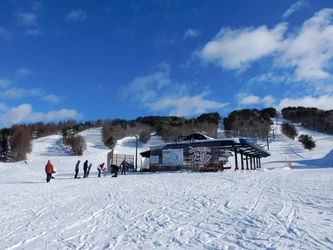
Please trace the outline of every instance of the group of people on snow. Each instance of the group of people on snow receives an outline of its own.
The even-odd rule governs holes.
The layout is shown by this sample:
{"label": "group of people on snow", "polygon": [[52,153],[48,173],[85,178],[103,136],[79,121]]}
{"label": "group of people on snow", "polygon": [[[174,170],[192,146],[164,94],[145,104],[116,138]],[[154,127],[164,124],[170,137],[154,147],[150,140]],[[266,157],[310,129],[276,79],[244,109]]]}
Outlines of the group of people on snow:
{"label": "group of people on snow", "polygon": [[[92,166],[92,164],[91,162],[88,166],[88,160],[86,160],[83,165],[83,169],[84,173],[83,178],[87,178],[89,176],[90,170]],[[79,168],[80,162],[82,161],[78,160],[75,166],[75,173],[74,177],[75,179],[78,178]]]}
{"label": "group of people on snow", "polygon": [[[111,165],[112,169],[112,172],[115,174],[111,176],[113,177],[117,177],[118,176],[119,168],[121,168],[121,175],[126,175],[128,165],[129,166],[128,162],[124,159],[120,165],[119,167],[116,165]],[[50,160],[49,159],[45,167],[46,178],[46,182],[49,182],[53,177],[53,179],[55,178],[51,175],[56,172],[55,171],[53,166]],[[90,170],[92,166],[92,163],[89,164],[87,159],[83,165],[83,169],[84,175],[83,173],[83,178],[87,178],[89,176]],[[105,165],[105,163],[102,163],[97,166],[98,174],[98,178],[99,176],[100,178],[103,173],[104,178],[107,174],[107,169]],[[80,160],[78,160],[75,166],[75,173],[74,178],[81,178],[79,177],[78,176],[79,172]]]}

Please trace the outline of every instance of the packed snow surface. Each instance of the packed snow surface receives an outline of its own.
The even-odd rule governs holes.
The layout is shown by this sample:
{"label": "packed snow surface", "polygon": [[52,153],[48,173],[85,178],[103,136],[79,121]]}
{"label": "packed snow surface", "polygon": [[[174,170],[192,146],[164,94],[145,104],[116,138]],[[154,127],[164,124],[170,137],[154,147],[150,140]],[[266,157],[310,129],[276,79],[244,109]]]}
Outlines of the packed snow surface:
{"label": "packed snow surface", "polygon": [[[273,139],[271,136],[268,147],[272,156],[262,159],[262,168],[254,170],[230,170],[214,173],[167,172],[163,173],[130,173],[113,178],[109,174],[105,177],[98,178],[96,167],[99,163],[106,162],[108,150],[101,142],[101,129],[91,129],[80,134],[86,138],[87,149],[81,157],[74,156],[62,146],[60,134],[34,140],[32,153],[28,155],[27,163],[0,163],[0,248],[9,250],[20,249],[205,249],[333,249],[333,151],[333,137],[305,130],[297,125],[298,132],[311,135],[318,146],[312,151],[305,150],[297,141],[292,141],[281,134],[278,122]],[[135,137],[129,137],[118,142],[115,153],[135,154]],[[46,184],[44,169],[47,160],[51,160],[56,169],[55,179]],[[151,145],[162,144],[156,135],[146,144],[139,143],[138,152],[146,151]],[[83,178],[82,164],[86,160],[94,165],[88,178]],[[74,168],[77,160],[81,160],[79,179],[74,179]],[[292,168],[288,167],[287,161],[291,162]]]}

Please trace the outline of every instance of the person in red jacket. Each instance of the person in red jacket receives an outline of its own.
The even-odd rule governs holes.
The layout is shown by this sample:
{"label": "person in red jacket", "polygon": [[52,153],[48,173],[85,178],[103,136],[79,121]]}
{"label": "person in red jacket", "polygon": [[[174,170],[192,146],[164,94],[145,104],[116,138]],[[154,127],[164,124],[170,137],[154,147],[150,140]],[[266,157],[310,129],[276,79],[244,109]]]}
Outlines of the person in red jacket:
{"label": "person in red jacket", "polygon": [[45,167],[45,172],[47,176],[46,178],[46,182],[49,182],[52,177],[52,173],[54,172],[54,168],[51,162],[50,161],[49,159]]}

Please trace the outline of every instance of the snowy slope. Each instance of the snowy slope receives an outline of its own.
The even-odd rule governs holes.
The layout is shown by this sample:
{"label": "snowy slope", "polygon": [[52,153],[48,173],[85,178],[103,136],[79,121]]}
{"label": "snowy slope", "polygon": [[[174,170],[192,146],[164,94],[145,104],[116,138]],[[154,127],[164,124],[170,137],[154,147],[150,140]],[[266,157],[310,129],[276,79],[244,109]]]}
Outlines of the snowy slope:
{"label": "snowy slope", "polygon": [[[321,133],[316,132],[305,129],[298,124],[294,124],[299,136],[300,135],[303,134],[311,135],[317,145],[314,149],[310,151],[303,148],[302,144],[296,140],[291,140],[281,133],[281,124],[285,121],[280,119],[275,126],[275,139],[271,139],[270,148],[270,152],[273,156],[262,159],[263,167],[269,166],[278,167],[278,166],[283,167],[286,165],[286,160],[290,160],[293,168],[325,167],[333,167],[333,155],[331,151],[333,148],[333,136],[328,135]],[[316,162],[320,160],[320,164]]]}
{"label": "snowy slope", "polygon": [[[317,140],[317,147],[312,151],[304,150],[298,142],[289,140],[276,129],[276,138],[269,143],[272,156],[262,160],[263,169],[244,171],[229,171],[214,173],[133,173],[125,176],[98,178],[95,166],[101,162],[105,162],[108,150],[101,142],[101,129],[92,129],[82,133],[87,143],[87,149],[81,157],[74,156],[62,147],[59,136],[50,136],[33,141],[33,151],[28,157],[28,164],[20,163],[0,163],[0,188],[1,192],[0,205],[0,245],[2,249],[169,249],[333,249],[333,233],[331,228],[333,220],[333,165],[332,153],[333,137],[297,128]],[[88,179],[74,179],[74,167],[78,159],[91,161],[94,167]],[[135,137],[121,140],[115,149],[116,153],[135,154]],[[49,158],[58,170],[53,181],[45,183],[44,166]],[[160,144],[158,137],[153,137],[148,144],[139,144],[139,152],[149,149],[150,144]],[[291,169],[286,167],[285,157],[290,159],[293,165]],[[82,177],[82,164],[79,172]]]}

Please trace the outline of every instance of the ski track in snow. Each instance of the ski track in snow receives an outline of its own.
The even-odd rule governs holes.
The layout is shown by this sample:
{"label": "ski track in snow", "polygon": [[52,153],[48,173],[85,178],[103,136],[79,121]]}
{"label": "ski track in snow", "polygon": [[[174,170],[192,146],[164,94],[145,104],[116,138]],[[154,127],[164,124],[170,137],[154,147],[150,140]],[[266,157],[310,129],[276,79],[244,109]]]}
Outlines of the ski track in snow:
{"label": "ski track in snow", "polygon": [[[21,163],[0,164],[0,186],[2,194],[0,200],[0,241],[1,249],[13,250],[20,249],[188,249],[225,249],[229,250],[248,249],[333,249],[333,233],[331,228],[333,220],[333,168],[305,169],[286,169],[285,158],[287,157],[294,161],[311,157],[311,153],[325,155],[324,151],[306,152],[296,142],[290,141],[277,132],[276,143],[271,143],[272,157],[263,160],[264,168],[255,170],[228,171],[215,173],[130,173],[126,176],[97,178],[96,165],[106,160],[106,155],[109,151],[101,142],[101,128],[82,132],[87,142],[87,149],[82,157],[73,156],[61,145],[59,136],[51,136],[34,141],[33,151],[29,156],[28,165]],[[74,179],[74,166],[78,159],[81,159],[80,172],[85,158],[94,164],[88,179]],[[49,158],[57,168],[56,179],[45,184],[44,165]],[[133,149],[117,147],[118,152],[133,153]],[[135,144],[135,138],[128,138],[125,145]],[[140,152],[148,145],[140,145]],[[331,150],[327,147],[326,154]]]}

